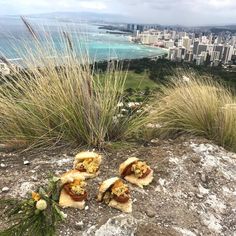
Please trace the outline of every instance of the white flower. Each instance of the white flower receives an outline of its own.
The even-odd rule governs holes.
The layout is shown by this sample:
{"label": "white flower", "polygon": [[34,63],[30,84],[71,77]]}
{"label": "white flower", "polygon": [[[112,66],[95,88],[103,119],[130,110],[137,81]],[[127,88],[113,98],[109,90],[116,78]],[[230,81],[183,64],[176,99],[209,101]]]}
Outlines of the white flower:
{"label": "white flower", "polygon": [[157,123],[157,124],[148,123],[146,126],[148,128],[161,128],[162,126],[161,125]]}
{"label": "white flower", "polygon": [[124,106],[123,102],[119,102],[117,105],[117,107],[123,107]]}
{"label": "white flower", "polygon": [[114,124],[118,124],[119,122],[119,120],[117,116],[114,116],[112,117],[113,121]]}
{"label": "white flower", "polygon": [[131,108],[136,106],[135,102],[129,102],[128,104],[128,108],[129,106]]}
{"label": "white flower", "polygon": [[66,214],[62,211],[60,211],[60,214],[63,219],[67,218],[67,214]]}
{"label": "white flower", "polygon": [[127,107],[134,108],[139,106],[143,103],[137,102],[130,102],[127,104],[129,106]]}
{"label": "white flower", "polygon": [[190,80],[190,78],[186,76],[183,76],[182,78],[184,82],[189,82]]}
{"label": "white flower", "polygon": [[37,200],[36,207],[37,209],[43,211],[41,210],[45,210],[47,207],[47,202],[45,200],[41,199],[38,201]]}
{"label": "white flower", "polygon": [[118,114],[117,117],[120,118],[124,117],[124,115],[122,114]]}
{"label": "white flower", "polygon": [[155,125],[150,123],[149,123],[145,126],[148,128],[155,128]]}

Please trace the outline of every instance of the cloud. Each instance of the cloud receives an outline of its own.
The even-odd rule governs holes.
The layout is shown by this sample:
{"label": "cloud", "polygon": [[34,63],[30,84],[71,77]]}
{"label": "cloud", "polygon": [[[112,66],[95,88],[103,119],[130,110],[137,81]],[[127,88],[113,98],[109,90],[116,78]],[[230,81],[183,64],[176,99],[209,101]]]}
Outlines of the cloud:
{"label": "cloud", "polygon": [[26,14],[61,11],[85,11],[100,12],[120,14],[126,15],[132,18],[136,22],[168,24],[185,24],[190,25],[205,24],[215,24],[236,23],[236,0],[117,0],[42,0],[38,1],[28,0],[0,0],[0,14]]}
{"label": "cloud", "polygon": [[106,9],[107,7],[105,3],[97,1],[83,1],[79,3],[82,8],[87,9],[102,10]]}
{"label": "cloud", "polygon": [[[9,9],[7,10],[10,14],[12,7],[17,6],[18,8],[18,13],[30,13],[41,12],[48,11],[46,12],[61,11],[73,11],[94,10],[102,10],[106,9],[106,5],[104,1],[100,1],[68,0],[42,0],[38,1],[26,0],[0,0],[0,4]],[[2,9],[0,9],[0,13],[2,13]]]}

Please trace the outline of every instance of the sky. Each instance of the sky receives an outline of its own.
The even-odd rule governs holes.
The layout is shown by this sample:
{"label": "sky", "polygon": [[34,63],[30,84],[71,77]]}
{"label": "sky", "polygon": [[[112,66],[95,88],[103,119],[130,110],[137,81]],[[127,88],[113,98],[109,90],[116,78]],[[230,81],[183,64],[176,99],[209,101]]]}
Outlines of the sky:
{"label": "sky", "polygon": [[117,0],[63,0],[0,0],[0,15],[22,14],[21,15],[56,12],[79,12],[84,11],[88,12],[105,13],[119,14],[127,16],[137,23],[152,23],[170,25],[175,25],[177,24],[190,26],[205,25],[213,25],[236,24],[236,0]]}

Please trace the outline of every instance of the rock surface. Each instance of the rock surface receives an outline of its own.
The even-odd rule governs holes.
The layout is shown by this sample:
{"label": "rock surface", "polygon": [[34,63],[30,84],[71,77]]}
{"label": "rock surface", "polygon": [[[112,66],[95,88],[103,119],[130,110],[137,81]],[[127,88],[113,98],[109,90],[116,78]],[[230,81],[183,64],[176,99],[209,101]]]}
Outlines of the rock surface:
{"label": "rock surface", "polygon": [[[227,151],[202,139],[180,137],[182,138],[175,140],[152,142],[149,147],[137,146],[125,147],[116,150],[112,149],[103,153],[104,158],[100,175],[95,179],[88,181],[89,201],[88,199],[86,210],[67,209],[63,211],[68,215],[66,223],[60,225],[59,235],[108,236],[154,236],[159,235],[178,236],[219,235],[232,236],[236,235],[236,154]],[[8,191],[0,191],[0,197],[4,198],[17,196],[23,198],[29,191],[33,190],[39,185],[44,183],[49,172],[60,174],[71,168],[76,151],[53,151],[35,154],[0,153],[1,173],[0,188],[9,187]],[[146,160],[155,172],[154,181],[143,190],[129,184],[133,200],[133,214],[124,214],[101,203],[97,203],[95,199],[99,183],[105,179],[117,175],[119,164],[130,156],[136,156]],[[24,165],[22,160],[28,160],[31,165]],[[0,218],[0,226],[4,227],[4,223]]]}

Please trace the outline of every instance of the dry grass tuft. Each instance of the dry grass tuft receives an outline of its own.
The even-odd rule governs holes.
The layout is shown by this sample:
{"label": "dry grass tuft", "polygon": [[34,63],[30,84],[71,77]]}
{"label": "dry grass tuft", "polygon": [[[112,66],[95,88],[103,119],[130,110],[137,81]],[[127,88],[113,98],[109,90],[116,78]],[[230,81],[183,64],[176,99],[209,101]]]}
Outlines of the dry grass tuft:
{"label": "dry grass tuft", "polygon": [[169,85],[163,88],[163,93],[158,106],[158,121],[162,127],[160,131],[161,136],[176,136],[183,133],[189,133],[205,137],[213,140],[218,144],[235,151],[236,149],[236,105],[235,98],[230,91],[222,85],[208,78],[203,79],[192,76],[186,76],[190,80],[183,79],[173,80]]}
{"label": "dry grass tuft", "polygon": [[[149,121],[144,112],[124,117],[117,118],[120,113],[120,109],[117,105],[123,100],[124,92],[124,85],[126,78],[121,70],[121,66],[112,62],[108,65],[107,72],[103,75],[95,74],[94,69],[90,64],[89,58],[87,52],[77,46],[81,43],[79,37],[74,35],[72,40],[68,33],[62,31],[60,35],[60,44],[61,49],[56,48],[54,40],[48,35],[42,39],[38,38],[32,43],[26,43],[24,48],[17,49],[24,60],[24,65],[27,69],[23,71],[13,70],[14,76],[9,79],[3,78],[0,87],[0,142],[9,143],[20,142],[35,146],[49,146],[62,141],[64,143],[97,146],[102,146],[106,141],[115,140],[119,140],[129,136]],[[33,30],[33,39],[37,33]],[[77,45],[76,51],[73,45]],[[28,28],[32,29],[30,25]]]}

